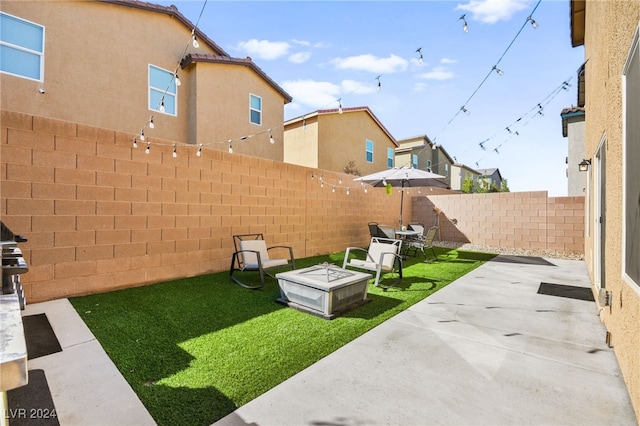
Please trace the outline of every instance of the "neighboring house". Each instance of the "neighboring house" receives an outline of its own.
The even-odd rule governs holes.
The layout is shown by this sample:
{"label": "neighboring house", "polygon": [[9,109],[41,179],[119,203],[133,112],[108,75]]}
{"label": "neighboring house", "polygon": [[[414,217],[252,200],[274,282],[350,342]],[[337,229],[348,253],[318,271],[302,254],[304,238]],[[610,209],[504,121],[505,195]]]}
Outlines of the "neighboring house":
{"label": "neighboring house", "polygon": [[445,177],[445,179],[441,179],[451,186],[451,181],[452,167],[455,162],[452,158],[441,145],[437,145],[430,140],[426,134],[399,140],[400,147],[396,149],[396,166],[412,166],[418,169],[427,170]]}
{"label": "neighboring house", "polygon": [[[203,145],[213,149],[228,150],[228,140],[237,140],[233,152],[279,160],[283,159],[283,143],[269,144],[269,135],[281,143],[284,106],[292,98],[248,58],[232,58],[181,14],[175,6],[167,7],[144,2],[124,0],[35,2],[5,0],[0,3],[2,35],[1,109],[114,130],[133,136],[145,133],[145,142]],[[244,136],[255,137],[256,143],[248,143]],[[193,34],[199,43],[198,48],[191,43]]]}
{"label": "neighboring house", "polygon": [[562,123],[562,132],[563,136],[568,138],[567,172],[568,184],[567,196],[585,196],[586,174],[579,170],[579,164],[585,160],[584,152],[585,132],[585,111],[584,107],[579,107],[564,108],[561,113]]}
{"label": "neighboring house", "polygon": [[460,163],[456,163],[452,165],[451,174],[451,189],[457,191],[463,191],[464,183],[467,178],[471,179],[475,187],[481,175],[478,171]]}
{"label": "neighboring house", "polygon": [[350,108],[336,109],[319,110],[284,122],[284,161],[288,163],[338,172],[345,172],[347,167],[357,171],[361,176],[396,166],[395,150],[399,145],[395,139],[367,106]]}
{"label": "neighboring house", "polygon": [[640,166],[640,48],[640,0],[612,1],[594,1],[572,0],[571,5],[571,40],[574,47],[583,46],[586,60],[583,91],[585,108],[590,113],[585,118],[585,135],[584,156],[591,163],[587,172],[585,226],[585,258],[587,268],[592,280],[600,317],[607,329],[607,340],[615,352],[637,416],[640,421]]}
{"label": "neighboring house", "polygon": [[477,169],[480,175],[478,180],[487,182],[490,188],[495,188],[500,191],[502,185],[503,179],[500,172],[498,168],[490,168],[486,169]]}

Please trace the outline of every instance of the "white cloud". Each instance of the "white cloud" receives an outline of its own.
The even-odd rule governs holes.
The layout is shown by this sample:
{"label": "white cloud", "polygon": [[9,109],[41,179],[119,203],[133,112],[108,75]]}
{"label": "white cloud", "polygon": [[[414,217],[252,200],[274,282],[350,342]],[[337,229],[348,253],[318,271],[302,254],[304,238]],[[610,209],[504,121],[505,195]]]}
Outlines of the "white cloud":
{"label": "white cloud", "polygon": [[448,58],[442,58],[440,61],[440,63],[445,64],[452,64],[457,63],[457,60]]}
{"label": "white cloud", "polygon": [[380,58],[366,53],[365,55],[353,56],[345,58],[336,58],[329,61],[338,69],[347,69],[372,72],[372,73],[389,74],[406,70],[408,66],[408,61],[398,56],[392,54],[387,58]]}
{"label": "white cloud", "polygon": [[473,19],[484,23],[492,24],[502,20],[507,20],[511,18],[513,14],[528,7],[529,0],[471,0],[467,3],[457,5],[456,10],[462,10],[472,13]]}
{"label": "white cloud", "polygon": [[297,80],[293,81],[285,81],[282,85],[283,89],[292,96],[295,102],[314,109],[337,108],[338,105],[337,100],[340,96],[341,90],[340,86],[327,82],[323,82],[311,80]]}
{"label": "white cloud", "polygon": [[444,67],[434,67],[430,72],[419,74],[420,79],[421,78],[435,80],[445,80],[452,79],[454,76],[453,72],[449,71]]}
{"label": "white cloud", "polygon": [[273,42],[266,40],[251,39],[247,41],[238,43],[237,49],[245,52],[254,59],[257,58],[264,60],[274,60],[287,55],[291,47],[290,43],[282,42]]}
{"label": "white cloud", "polygon": [[366,94],[375,93],[377,90],[377,83],[366,84],[364,83],[352,80],[342,80],[341,84],[343,91],[343,93],[348,94]]}
{"label": "white cloud", "polygon": [[298,52],[289,56],[288,60],[293,63],[300,64],[306,62],[310,59],[311,55],[311,52]]}
{"label": "white cloud", "polygon": [[311,46],[311,43],[308,41],[294,39],[290,40],[295,44],[301,45],[304,46]]}

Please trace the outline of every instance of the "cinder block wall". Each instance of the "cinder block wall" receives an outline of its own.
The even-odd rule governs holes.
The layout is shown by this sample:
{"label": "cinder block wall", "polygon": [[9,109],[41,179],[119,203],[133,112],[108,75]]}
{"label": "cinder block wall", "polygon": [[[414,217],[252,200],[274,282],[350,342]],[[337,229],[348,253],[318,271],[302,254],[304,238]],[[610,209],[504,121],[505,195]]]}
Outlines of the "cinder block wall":
{"label": "cinder block wall", "polygon": [[528,192],[443,195],[432,195],[413,198],[412,216],[414,220],[430,225],[436,222],[436,213],[439,209],[440,240],[513,248],[551,250],[563,253],[584,253],[584,197],[548,197],[546,191]]}
{"label": "cinder block wall", "polygon": [[[292,245],[297,258],[342,251],[348,246],[366,246],[369,240],[368,221],[398,226],[400,190],[388,195],[384,188],[370,188],[366,194],[350,175],[308,168],[205,148],[199,158],[193,145],[177,144],[177,159],[172,156],[174,142],[151,139],[151,153],[145,154],[145,143],[138,142],[138,149],[132,146],[133,135],[2,110],[0,154],[0,212],[3,221],[13,232],[27,236],[29,241],[20,245],[30,268],[22,280],[29,303],[115,289],[228,270],[231,258],[234,234],[263,232],[269,245]],[[404,198],[404,221],[433,222],[433,204],[441,208],[442,239],[457,241],[466,239],[481,244],[527,244],[531,247],[582,251],[582,198],[546,199],[546,193],[458,195],[434,188],[411,188]],[[449,221],[455,217],[459,223],[455,226]],[[523,211],[533,213],[524,220]]]}
{"label": "cinder block wall", "polygon": [[145,143],[138,141],[138,148],[133,148],[132,135],[2,110],[0,156],[1,161],[0,208],[3,222],[15,233],[26,235],[29,241],[20,245],[30,268],[22,280],[29,303],[126,287],[227,270],[230,264],[234,234],[263,232],[269,245],[283,244],[292,245],[297,258],[340,251],[351,245],[364,246],[369,241],[368,222],[397,223],[401,194],[386,195],[384,189],[370,189],[366,194],[350,175],[312,169],[204,148],[200,157],[196,156],[197,147],[177,144],[177,158],[172,158],[173,142],[154,140],[151,130],[151,153],[145,154]]}

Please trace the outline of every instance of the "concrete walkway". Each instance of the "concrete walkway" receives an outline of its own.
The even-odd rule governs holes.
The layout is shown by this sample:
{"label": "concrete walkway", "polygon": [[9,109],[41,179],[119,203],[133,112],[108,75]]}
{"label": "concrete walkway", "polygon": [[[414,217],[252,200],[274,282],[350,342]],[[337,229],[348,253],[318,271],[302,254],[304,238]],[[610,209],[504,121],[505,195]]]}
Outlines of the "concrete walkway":
{"label": "concrete walkway", "polygon": [[[582,300],[590,285],[584,262],[553,259],[545,260],[500,256],[384,323],[217,422],[219,426],[252,424],[259,425],[461,425],[541,425],[638,425],[613,351],[605,345],[605,329],[599,320],[595,302]],[[64,351],[29,361],[29,369],[44,369],[61,425],[141,425],[155,423],[67,300],[28,305],[23,315],[46,313]]]}

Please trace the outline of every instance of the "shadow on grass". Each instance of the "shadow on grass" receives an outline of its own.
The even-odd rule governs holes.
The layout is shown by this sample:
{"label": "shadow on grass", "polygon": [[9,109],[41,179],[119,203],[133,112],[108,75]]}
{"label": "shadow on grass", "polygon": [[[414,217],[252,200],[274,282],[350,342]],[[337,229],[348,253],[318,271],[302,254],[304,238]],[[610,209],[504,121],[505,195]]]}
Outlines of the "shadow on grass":
{"label": "shadow on grass", "polygon": [[[418,258],[405,261],[404,279],[399,288],[385,292],[380,288],[369,286],[368,296],[371,302],[329,321],[275,303],[281,293],[275,280],[269,277],[264,289],[256,291],[243,288],[233,283],[226,272],[206,275],[88,296],[71,298],[71,302],[158,424],[177,425],[209,425],[349,342],[478,266],[487,258],[483,255],[441,250],[441,260],[429,264]],[[296,267],[301,268],[325,262],[341,266],[344,252],[296,260]],[[246,280],[259,280],[257,272]]]}

